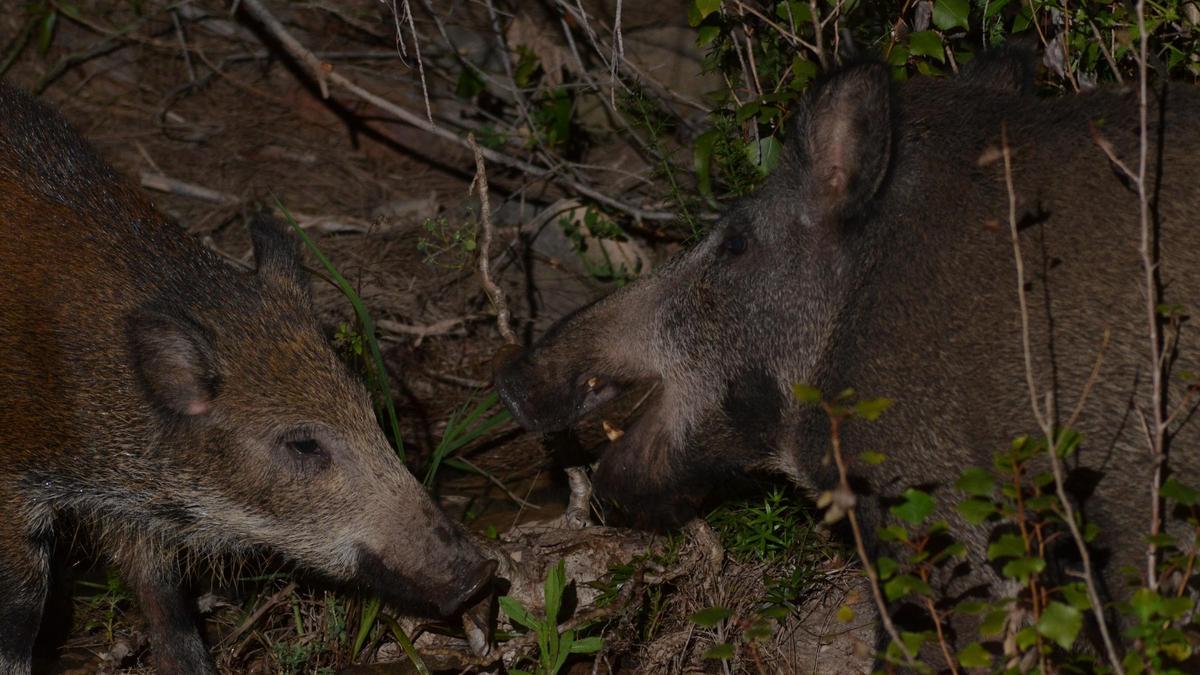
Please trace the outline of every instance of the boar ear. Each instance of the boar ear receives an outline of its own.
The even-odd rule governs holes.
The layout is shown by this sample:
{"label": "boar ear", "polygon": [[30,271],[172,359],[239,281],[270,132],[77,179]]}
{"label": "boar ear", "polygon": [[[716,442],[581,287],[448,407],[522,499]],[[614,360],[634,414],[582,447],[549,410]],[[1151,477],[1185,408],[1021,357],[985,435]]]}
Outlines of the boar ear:
{"label": "boar ear", "polygon": [[143,310],[135,313],[129,320],[128,331],[136,374],[151,400],[160,407],[176,414],[187,416],[203,415],[209,411],[217,389],[217,380],[211,342],[203,328],[189,320],[175,317],[152,310]]}
{"label": "boar ear", "polygon": [[798,121],[801,141],[804,145],[807,162],[805,193],[811,196],[822,219],[838,220],[854,216],[874,197],[888,172],[892,142],[892,98],[890,77],[887,68],[880,64],[862,64],[849,67],[834,74],[814,92]]}
{"label": "boar ear", "polygon": [[299,262],[300,242],[283,223],[268,211],[259,211],[251,217],[249,228],[253,245],[257,274],[271,280],[284,280],[297,284],[304,293],[308,291],[308,279]]}

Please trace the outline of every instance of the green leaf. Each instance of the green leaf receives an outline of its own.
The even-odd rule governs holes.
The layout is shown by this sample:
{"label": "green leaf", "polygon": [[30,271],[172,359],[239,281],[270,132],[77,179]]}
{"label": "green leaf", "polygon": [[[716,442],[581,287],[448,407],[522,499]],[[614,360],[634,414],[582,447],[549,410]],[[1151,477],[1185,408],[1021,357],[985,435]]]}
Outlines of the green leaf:
{"label": "green leaf", "polygon": [[727,608],[719,606],[714,606],[699,611],[691,615],[688,619],[702,627],[710,628],[715,626],[725,620],[731,615],[731,611]]}
{"label": "green leaf", "polygon": [[1001,558],[1010,557],[1019,557],[1025,555],[1025,546],[1024,541],[1020,536],[1013,534],[1003,534],[988,546],[987,559],[991,561]]}
{"label": "green leaf", "polygon": [[1027,583],[1030,576],[1041,573],[1044,569],[1046,564],[1044,559],[1037,557],[1028,556],[1030,557],[1021,557],[1012,559],[1002,567],[1001,572],[1005,577],[1017,579],[1022,584]]}
{"label": "green leaf", "polygon": [[721,34],[721,27],[718,25],[705,25],[698,26],[697,31],[697,37],[695,43],[696,47],[705,47],[714,41]]}
{"label": "green leaf", "polygon": [[1171,477],[1166,480],[1160,488],[1160,495],[1165,498],[1185,506],[1195,506],[1200,499],[1200,492],[1184,485]]}
{"label": "green leaf", "polygon": [[930,31],[913,32],[909,37],[909,46],[911,54],[919,56],[926,56],[934,58],[940,62],[944,62],[945,57],[943,51],[941,38],[936,32]]}
{"label": "green leaf", "polygon": [[793,21],[797,23],[808,22],[812,22],[812,16],[810,7],[807,3],[803,3],[796,0],[790,0],[783,2],[779,2],[776,8],[776,16],[785,21]]}
{"label": "green leaf", "polygon": [[971,615],[980,614],[989,609],[991,605],[982,601],[976,601],[966,600],[958,603],[954,608],[956,613]]}
{"label": "green leaf", "polygon": [[1016,640],[1019,650],[1023,651],[1028,649],[1036,643],[1038,633],[1034,627],[1025,627],[1018,631],[1016,635]]}
{"label": "green leaf", "polygon": [[840,623],[849,623],[855,619],[855,611],[848,605],[844,605],[837,611],[837,618]]}
{"label": "green leaf", "polygon": [[809,82],[817,76],[818,72],[818,65],[806,59],[797,56],[793,59],[792,66],[792,79],[788,86],[795,90],[803,89]]}
{"label": "green leaf", "polygon": [[886,556],[881,556],[875,561],[877,574],[881,580],[886,580],[894,575],[900,565],[893,559]]}
{"label": "green leaf", "polygon": [[992,660],[992,655],[980,644],[976,642],[969,645],[960,651],[957,656],[960,664],[966,668],[986,668],[990,667]]}
{"label": "green leaf", "polygon": [[914,593],[921,595],[932,595],[932,590],[926,582],[917,577],[912,575],[902,574],[894,577],[884,584],[884,590],[889,601],[894,601]]}
{"label": "green leaf", "polygon": [[559,560],[557,564],[548,571],[544,586],[546,622],[547,626],[558,626],[558,614],[561,606],[562,596],[567,584],[565,576],[565,565],[563,560]]}
{"label": "green leaf", "polygon": [[796,399],[803,403],[813,405],[821,403],[822,399],[822,393],[820,390],[805,384],[799,383],[793,385],[793,393]]}
{"label": "green leaf", "polygon": [[959,512],[970,524],[977,525],[981,524],[994,514],[996,510],[995,504],[989,499],[971,498],[963,501],[958,504],[957,508]]}
{"label": "green leaf", "polygon": [[992,475],[988,470],[978,467],[972,467],[963,472],[961,476],[955,484],[957,489],[973,497],[990,497],[994,491],[995,485]]}
{"label": "green leaf", "polygon": [[858,456],[863,460],[864,463],[872,466],[876,466],[885,462],[887,458],[885,454],[875,451],[865,451]]}
{"label": "green leaf", "polygon": [[918,654],[921,648],[926,642],[930,641],[933,636],[932,631],[913,632],[905,631],[901,631],[901,641],[908,647],[910,654]]}
{"label": "green leaf", "polygon": [[1063,585],[1060,589],[1068,603],[1073,607],[1080,610],[1086,610],[1091,608],[1091,603],[1084,584],[1080,582]]}
{"label": "green leaf", "polygon": [[689,25],[693,27],[699,26],[701,22],[711,14],[719,10],[721,6],[721,0],[694,0],[688,12],[688,17]]}
{"label": "green leaf", "polygon": [[854,412],[860,417],[868,421],[874,421],[880,417],[886,410],[892,406],[893,400],[886,398],[878,398],[859,402],[854,405]]}
{"label": "green leaf", "polygon": [[710,648],[703,653],[702,658],[708,660],[726,660],[734,657],[734,650],[733,646],[727,643],[720,643]]}
{"label": "green leaf", "polygon": [[936,0],[933,10],[932,19],[934,24],[942,30],[950,30],[956,28],[969,30],[969,5],[968,0]]}
{"label": "green leaf", "polygon": [[595,653],[603,648],[603,639],[598,636],[593,636],[575,640],[569,649],[570,653],[581,654]]}
{"label": "green leaf", "polygon": [[1081,611],[1077,608],[1052,600],[1043,611],[1036,627],[1040,634],[1054,641],[1063,649],[1069,649],[1074,642],[1082,626],[1083,618]]}
{"label": "green leaf", "polygon": [[746,144],[745,149],[746,156],[757,169],[762,176],[768,176],[778,164],[782,149],[782,143],[774,136],[761,137],[757,142],[752,141]]}
{"label": "green leaf", "polygon": [[697,176],[698,190],[702,196],[712,204],[716,204],[712,188],[712,177],[711,170],[713,153],[716,143],[719,138],[719,131],[714,129],[706,132],[697,138],[693,150],[693,168]]}
{"label": "green leaf", "polygon": [[998,636],[1003,632],[1005,623],[1007,616],[1007,611],[1003,609],[999,609],[989,612],[981,623],[979,631],[981,637],[993,637]]}
{"label": "green leaf", "polygon": [[934,509],[935,503],[931,496],[926,492],[913,488],[909,488],[903,494],[904,502],[889,508],[892,514],[914,526],[920,524]]}
{"label": "green leaf", "polygon": [[510,596],[501,596],[498,601],[501,610],[514,622],[530,630],[536,630],[541,626],[541,622],[536,619],[517,599]]}
{"label": "green leaf", "polygon": [[879,528],[876,535],[882,541],[908,541],[908,534],[906,529],[898,524]]}

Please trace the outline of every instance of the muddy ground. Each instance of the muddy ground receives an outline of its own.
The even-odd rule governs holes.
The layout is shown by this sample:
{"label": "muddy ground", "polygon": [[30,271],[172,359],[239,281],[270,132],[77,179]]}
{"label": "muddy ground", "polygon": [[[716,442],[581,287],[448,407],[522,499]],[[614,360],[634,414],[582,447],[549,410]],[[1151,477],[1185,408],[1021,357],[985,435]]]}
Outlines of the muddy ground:
{"label": "muddy ground", "polygon": [[[231,14],[228,2],[37,2],[0,15],[0,54],[6,79],[53,104],[124,174],[141,183],[171,220],[238,265],[252,260],[244,215],[262,205],[284,204],[356,289],[377,321],[409,463],[421,475],[455,411],[485,395],[493,353],[503,344],[469,256],[451,245],[455,232],[475,232],[479,201],[468,191],[475,168],[468,149],[406,123],[337,87],[324,99],[318,83],[240,10]],[[866,632],[838,638],[865,620],[844,625],[833,618],[854,578],[836,551],[811,561],[815,588],[804,609],[780,623],[769,647],[739,651],[732,661],[701,658],[708,647],[733,638],[687,620],[689,613],[719,603],[751,616],[765,576],[763,565],[729,560],[711,531],[701,527],[674,541],[676,557],[656,563],[659,574],[591,629],[609,641],[600,656],[573,660],[569,672],[844,672],[861,667]],[[395,2],[335,2],[264,2],[296,38],[338,73],[422,118],[427,91],[436,124],[457,134],[506,114],[494,100],[456,96],[452,53],[495,62],[495,33],[482,3],[447,3],[436,8],[440,27],[426,7],[416,7],[413,26],[424,38],[424,88],[411,42],[397,46]],[[442,505],[482,536],[500,536],[511,550],[523,550],[527,577],[540,581],[549,560],[566,556],[571,577],[590,580],[666,546],[664,538],[602,528],[588,534],[515,528],[560,517],[568,499],[562,455],[537,435],[523,433],[509,421],[456,453],[493,479],[445,467],[434,486]],[[348,645],[361,617],[362,599],[315,585],[299,576],[266,569],[197,582],[215,659],[227,672],[334,672],[353,667],[406,673],[412,667],[380,623],[356,653]],[[516,332],[528,341],[569,311],[613,290],[619,283],[598,276],[573,248],[558,221],[582,218],[590,201],[561,182],[494,165],[488,167],[498,239],[492,250],[496,280],[508,291]],[[44,672],[144,671],[148,651],[136,609],[98,561],[77,552],[68,557],[64,599],[51,610],[37,662]],[[627,47],[686,114],[706,86],[682,11],[675,6],[629,7],[622,23]],[[598,105],[588,145],[573,158],[579,181],[639,211],[669,211],[659,177]],[[645,272],[681,247],[685,238],[667,222],[615,212],[633,235],[610,254]],[[515,12],[511,2],[498,18],[509,41],[516,25],[548,60],[561,41],[538,34],[557,25],[541,5]],[[356,321],[350,304],[312,260],[316,306],[332,338]],[[582,433],[584,447],[602,442],[598,419]],[[404,622],[417,636],[455,631],[453,627],[430,628]],[[589,2],[588,12],[611,23],[611,7]],[[653,602],[659,625],[646,628],[644,614]],[[454,648],[425,637],[429,653]],[[516,159],[536,163],[542,158],[532,149]],[[454,51],[440,38],[454,37]]]}

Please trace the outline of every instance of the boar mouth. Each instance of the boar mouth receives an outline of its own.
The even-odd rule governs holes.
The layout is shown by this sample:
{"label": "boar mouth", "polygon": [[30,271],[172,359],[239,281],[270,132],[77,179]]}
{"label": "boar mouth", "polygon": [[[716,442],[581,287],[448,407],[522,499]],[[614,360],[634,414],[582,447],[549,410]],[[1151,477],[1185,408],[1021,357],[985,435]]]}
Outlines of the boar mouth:
{"label": "boar mouth", "polygon": [[563,431],[576,425],[578,421],[597,409],[621,397],[635,387],[651,379],[640,380],[610,376],[596,371],[586,371],[570,375],[555,382],[537,377],[537,369],[520,358],[499,367],[495,381],[498,394],[517,422],[527,430],[543,432]]}

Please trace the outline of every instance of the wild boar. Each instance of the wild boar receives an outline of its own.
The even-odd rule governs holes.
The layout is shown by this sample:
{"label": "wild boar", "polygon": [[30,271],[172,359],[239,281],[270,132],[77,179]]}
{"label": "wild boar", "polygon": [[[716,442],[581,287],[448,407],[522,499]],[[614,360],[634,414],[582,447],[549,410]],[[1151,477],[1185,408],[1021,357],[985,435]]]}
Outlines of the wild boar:
{"label": "wild boar", "polygon": [[[497,389],[516,419],[529,430],[559,430],[639,384],[654,390],[622,437],[604,448],[595,472],[596,492],[630,513],[668,524],[686,518],[704,495],[745,471],[779,471],[814,496],[836,485],[837,470],[824,460],[831,440],[827,414],[793,400],[792,385],[806,383],[832,396],[845,388],[895,402],[879,421],[846,425],[841,434],[868,543],[897,496],[909,486],[932,490],[942,517],[981,563],[990,531],[968,525],[956,511],[955,479],[969,466],[985,466],[1019,434],[1038,433],[1026,384],[1019,298],[1003,162],[996,161],[1007,133],[1028,300],[1033,368],[1040,391],[1052,393],[1062,425],[1087,391],[1077,423],[1084,442],[1069,460],[1069,487],[1086,521],[1101,528],[1093,547],[1109,592],[1120,595],[1120,568],[1145,568],[1146,544],[1129,533],[1149,531],[1152,466],[1140,417],[1151,411],[1147,309],[1139,246],[1139,202],[1128,177],[1099,147],[1106,142],[1127,166],[1137,167],[1139,111],[1136,91],[1114,90],[1043,100],[1023,91],[1026,68],[992,64],[957,79],[919,79],[897,86],[883,65],[860,63],[838,70],[813,87],[795,113],[782,162],[759,192],[731,206],[702,241],[653,273],[566,318],[526,351],[498,360]],[[1182,84],[1154,94],[1151,104],[1149,181],[1161,301],[1195,313],[1200,285],[1200,93]],[[1184,415],[1172,430],[1170,472],[1185,483],[1200,480],[1199,424]],[[1184,401],[1179,373],[1200,371],[1200,346],[1194,331],[1183,329],[1170,351],[1171,405]],[[855,459],[861,451],[882,451],[888,460],[876,467]],[[983,580],[994,587],[999,577],[981,564]],[[1099,374],[1088,389],[1089,375],[1101,355]]]}
{"label": "wild boar", "polygon": [[154,658],[161,672],[215,673],[183,587],[189,562],[209,556],[271,552],[329,579],[367,590],[405,609],[426,614],[451,614],[488,583],[494,569],[463,531],[442,514],[392,450],[376,423],[369,394],[328,345],[315,318],[295,238],[273,220],[260,217],[252,227],[257,273],[239,272],[158,213],[138,188],[119,177],[54,110],[0,82],[0,584],[0,673],[27,673],[47,589],[48,556],[63,530],[86,529],[120,568],[147,620]]}

